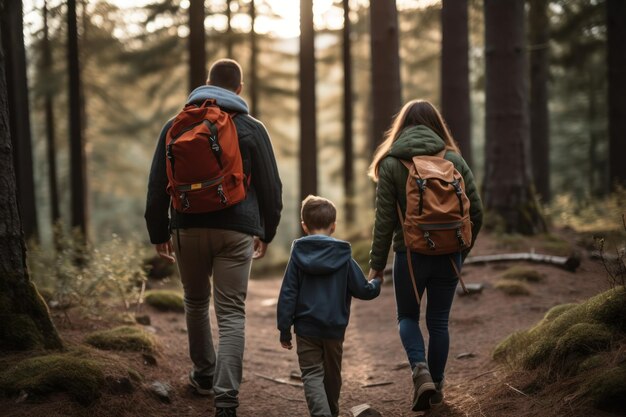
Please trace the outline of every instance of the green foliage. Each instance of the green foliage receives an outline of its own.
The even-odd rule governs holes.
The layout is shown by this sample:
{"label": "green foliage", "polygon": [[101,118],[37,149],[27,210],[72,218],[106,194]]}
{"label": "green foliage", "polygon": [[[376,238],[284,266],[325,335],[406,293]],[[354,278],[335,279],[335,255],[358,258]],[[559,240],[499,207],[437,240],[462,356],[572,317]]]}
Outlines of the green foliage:
{"label": "green foliage", "polygon": [[618,287],[595,296],[580,304],[569,304],[553,307],[536,326],[530,329],[513,334],[501,342],[493,352],[494,359],[506,362],[517,368],[532,369],[541,368],[557,375],[568,375],[577,370],[581,361],[599,352],[609,349],[615,341],[623,340],[626,333],[626,288]]}
{"label": "green foliage", "polygon": [[169,290],[151,290],[146,293],[145,298],[145,303],[159,310],[166,311],[171,311],[184,312],[184,306],[183,297],[180,292]]}
{"label": "green foliage", "polygon": [[501,279],[495,283],[494,287],[499,290],[510,296],[523,296],[530,295],[530,290],[526,284],[517,280],[507,279]]}
{"label": "green foliage", "polygon": [[122,239],[114,234],[112,239],[96,247],[84,246],[80,237],[76,235],[59,235],[58,251],[47,250],[33,244],[28,259],[33,281],[50,295],[49,305],[65,310],[79,306],[96,313],[112,302],[121,304],[127,309],[138,300],[141,286],[146,279],[146,274],[142,264],[146,254],[144,247],[135,241]]}
{"label": "green foliage", "polygon": [[546,276],[534,269],[529,268],[520,266],[513,266],[508,269],[502,274],[502,278],[506,280],[513,280],[531,282],[538,282],[542,281]]}
{"label": "green foliage", "polygon": [[138,327],[134,326],[122,326],[111,329],[95,332],[90,334],[85,338],[85,342],[97,348],[105,350],[132,351],[154,352],[157,346],[155,338],[150,334]]}
{"label": "green foliage", "polygon": [[368,238],[355,241],[351,241],[352,252],[352,256],[357,262],[363,271],[366,273],[369,271],[369,259],[371,246],[371,242]]}
{"label": "green foliage", "polygon": [[18,394],[21,390],[32,394],[43,395],[55,392],[66,392],[76,401],[86,406],[98,398],[105,383],[105,371],[111,364],[87,358],[81,352],[66,352],[25,359],[14,365],[8,366],[0,375],[0,390],[10,394]]}
{"label": "green foliage", "polygon": [[546,212],[551,219],[553,224],[559,227],[569,227],[579,232],[601,232],[622,230],[622,226],[621,216],[626,205],[626,188],[620,186],[611,194],[603,198],[596,197],[588,195],[583,198],[577,197],[571,194],[563,194],[556,196],[550,205],[546,207]]}

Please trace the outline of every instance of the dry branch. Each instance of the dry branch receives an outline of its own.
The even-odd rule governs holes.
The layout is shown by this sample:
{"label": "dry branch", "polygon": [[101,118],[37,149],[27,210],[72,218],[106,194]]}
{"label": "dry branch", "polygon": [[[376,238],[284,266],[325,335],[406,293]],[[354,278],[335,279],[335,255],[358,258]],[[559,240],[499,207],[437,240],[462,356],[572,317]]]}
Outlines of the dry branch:
{"label": "dry branch", "polygon": [[512,261],[528,261],[548,264],[560,267],[574,273],[580,264],[580,259],[575,256],[564,257],[533,253],[527,252],[529,253],[518,253],[500,254],[468,257],[465,261],[463,265],[481,264],[486,263]]}

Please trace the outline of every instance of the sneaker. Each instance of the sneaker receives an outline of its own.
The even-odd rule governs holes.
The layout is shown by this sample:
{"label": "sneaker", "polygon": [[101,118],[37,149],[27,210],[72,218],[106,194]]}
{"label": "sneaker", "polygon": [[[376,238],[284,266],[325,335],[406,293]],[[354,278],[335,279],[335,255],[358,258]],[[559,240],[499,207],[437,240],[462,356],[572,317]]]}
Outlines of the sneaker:
{"label": "sneaker", "polygon": [[443,392],[444,380],[441,381],[435,384],[435,386],[436,392],[431,396],[430,401],[430,405],[433,406],[438,406],[442,404],[443,400]]}
{"label": "sneaker", "polygon": [[227,407],[229,408],[216,407],[215,412],[215,417],[235,417],[237,416],[236,411],[236,407]]}
{"label": "sneaker", "polygon": [[414,386],[414,392],[412,406],[412,411],[422,411],[430,408],[430,397],[436,392],[436,388],[429,371],[426,363],[421,362],[416,364],[412,375]]}
{"label": "sneaker", "polygon": [[214,392],[212,386],[212,378],[199,376],[195,376],[195,372],[190,370],[189,377],[189,383],[195,390],[198,394],[206,396],[213,395]]}

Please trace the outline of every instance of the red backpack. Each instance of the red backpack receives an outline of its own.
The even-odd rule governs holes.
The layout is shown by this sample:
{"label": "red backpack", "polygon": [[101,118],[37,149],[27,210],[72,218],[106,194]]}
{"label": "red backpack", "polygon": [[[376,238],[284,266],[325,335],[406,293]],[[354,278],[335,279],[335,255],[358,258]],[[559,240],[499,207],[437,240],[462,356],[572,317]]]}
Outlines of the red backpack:
{"label": "red backpack", "polygon": [[171,197],[174,209],[183,213],[203,213],[217,211],[231,206],[245,199],[248,181],[244,173],[237,132],[231,114],[223,111],[217,106],[215,100],[209,99],[200,106],[188,103],[174,120],[166,136],[166,167],[168,179],[167,190]]}

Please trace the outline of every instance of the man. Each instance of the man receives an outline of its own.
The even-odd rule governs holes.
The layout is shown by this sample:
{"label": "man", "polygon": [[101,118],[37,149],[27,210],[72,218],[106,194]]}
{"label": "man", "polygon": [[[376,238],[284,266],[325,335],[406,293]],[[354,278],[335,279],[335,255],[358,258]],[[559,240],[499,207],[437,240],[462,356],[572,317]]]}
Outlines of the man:
{"label": "man", "polygon": [[[248,114],[248,106],[239,95],[243,87],[241,66],[235,61],[222,58],[211,66],[207,85],[196,88],[188,97],[188,104],[202,105],[207,99],[213,99],[222,110],[232,113],[237,132],[244,171],[250,182],[245,200],[223,210],[196,214],[176,212],[173,208],[169,219],[170,197],[166,190],[168,182],[166,171],[166,136],[173,123],[172,119],[165,125],[159,138],[151,167],[145,216],[150,237],[159,255],[173,263],[177,259],[183,287],[190,356],[194,366],[189,375],[189,382],[200,395],[215,395],[215,416],[236,416],[239,386],[241,382],[245,331],[245,300],[252,259],[261,258],[275,235],[282,208],[282,188],[270,139],[263,124]],[[212,288],[219,331],[219,343],[216,355],[211,336],[208,308]]]}

